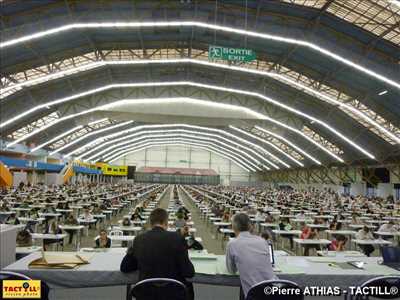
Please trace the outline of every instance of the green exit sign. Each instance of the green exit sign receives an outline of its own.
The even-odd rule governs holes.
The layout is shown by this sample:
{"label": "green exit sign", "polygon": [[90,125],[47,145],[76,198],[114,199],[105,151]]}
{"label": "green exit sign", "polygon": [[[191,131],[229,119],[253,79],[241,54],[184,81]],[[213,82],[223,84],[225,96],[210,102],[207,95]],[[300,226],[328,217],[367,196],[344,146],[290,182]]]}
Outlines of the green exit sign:
{"label": "green exit sign", "polygon": [[256,59],[256,55],[254,51],[250,49],[240,48],[231,48],[212,45],[209,46],[209,51],[208,56],[209,60],[220,60],[237,61],[248,62],[252,61]]}

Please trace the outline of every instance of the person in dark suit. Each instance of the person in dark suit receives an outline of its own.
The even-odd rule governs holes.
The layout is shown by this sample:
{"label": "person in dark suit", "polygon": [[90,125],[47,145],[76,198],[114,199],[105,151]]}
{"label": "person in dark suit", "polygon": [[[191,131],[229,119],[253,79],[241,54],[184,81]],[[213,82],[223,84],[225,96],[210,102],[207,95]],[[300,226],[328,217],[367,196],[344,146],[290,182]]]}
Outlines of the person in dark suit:
{"label": "person in dark suit", "polygon": [[185,280],[194,276],[195,272],[194,267],[189,258],[187,248],[180,234],[167,231],[168,225],[168,214],[165,209],[157,208],[150,213],[150,224],[152,229],[136,237],[134,241],[133,246],[129,248],[127,253],[123,259],[120,266],[121,272],[125,272],[139,271],[139,280],[154,278],[169,278],[177,280],[183,283],[187,286],[190,300],[194,299],[193,285]]}

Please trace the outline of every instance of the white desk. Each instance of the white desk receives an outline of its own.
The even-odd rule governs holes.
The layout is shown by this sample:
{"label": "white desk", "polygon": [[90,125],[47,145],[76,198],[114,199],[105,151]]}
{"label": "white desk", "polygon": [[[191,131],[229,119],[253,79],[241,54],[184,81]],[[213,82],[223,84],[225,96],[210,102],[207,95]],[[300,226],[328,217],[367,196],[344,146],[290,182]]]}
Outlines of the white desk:
{"label": "white desk", "polygon": [[32,236],[32,239],[37,240],[42,240],[42,245],[43,247],[44,240],[53,240],[59,242],[63,240],[67,235],[68,234],[48,234],[34,233],[30,236]]}
{"label": "white desk", "polygon": [[[310,245],[324,245],[326,246],[331,244],[331,241],[324,239],[301,239],[295,238],[293,240],[297,247],[297,245],[299,245],[305,247],[303,246]],[[296,246],[296,253],[298,249]]]}
{"label": "white desk", "polygon": [[366,257],[364,254],[358,251],[317,251],[317,255],[319,256],[328,257],[333,257],[331,258],[338,257]]}
{"label": "white desk", "polygon": [[124,231],[129,232],[139,232],[144,228],[140,226],[115,226],[110,229],[111,230],[120,230],[124,232]]}

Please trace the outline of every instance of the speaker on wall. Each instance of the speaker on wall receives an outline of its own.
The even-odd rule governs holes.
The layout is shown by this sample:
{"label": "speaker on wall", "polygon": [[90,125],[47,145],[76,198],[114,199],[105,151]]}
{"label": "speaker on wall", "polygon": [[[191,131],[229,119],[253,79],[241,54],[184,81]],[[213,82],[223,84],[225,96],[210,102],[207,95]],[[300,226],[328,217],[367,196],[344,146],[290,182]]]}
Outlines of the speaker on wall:
{"label": "speaker on wall", "polygon": [[134,179],[135,174],[136,166],[128,166],[128,170],[127,179]]}

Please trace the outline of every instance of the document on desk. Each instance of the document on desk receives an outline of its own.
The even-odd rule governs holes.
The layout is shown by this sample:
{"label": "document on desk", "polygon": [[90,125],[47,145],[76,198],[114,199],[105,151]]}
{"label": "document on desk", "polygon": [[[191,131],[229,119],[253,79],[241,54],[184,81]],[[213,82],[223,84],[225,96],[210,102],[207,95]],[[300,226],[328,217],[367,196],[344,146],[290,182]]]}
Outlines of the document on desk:
{"label": "document on desk", "polygon": [[76,268],[81,265],[88,264],[90,259],[92,258],[93,254],[71,253],[61,253],[49,252],[51,253],[42,252],[42,256],[39,258],[33,261],[29,264],[29,268],[40,268],[63,269],[71,269]]}

